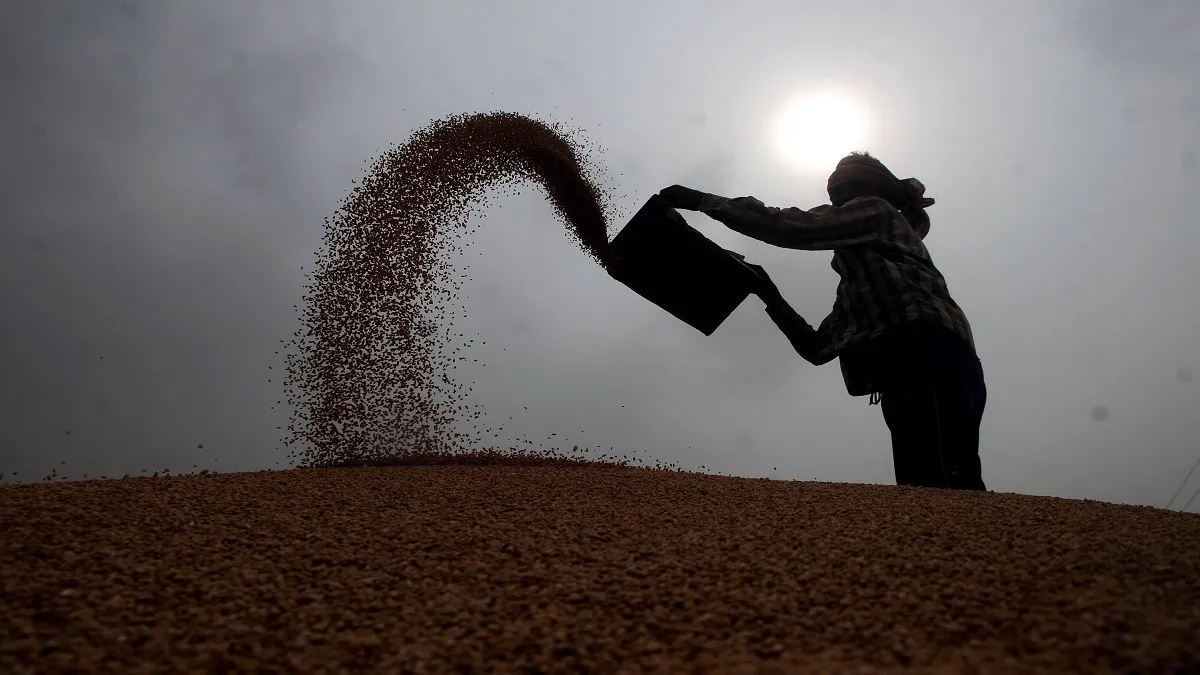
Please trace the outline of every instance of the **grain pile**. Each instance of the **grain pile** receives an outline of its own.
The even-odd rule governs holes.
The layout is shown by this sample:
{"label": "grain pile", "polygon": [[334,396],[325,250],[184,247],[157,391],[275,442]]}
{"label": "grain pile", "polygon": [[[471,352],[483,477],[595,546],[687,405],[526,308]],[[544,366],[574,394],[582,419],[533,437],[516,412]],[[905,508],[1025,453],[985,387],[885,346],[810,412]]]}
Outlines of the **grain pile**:
{"label": "grain pile", "polygon": [[[465,433],[460,422],[480,419],[481,410],[464,402],[470,386],[453,378],[468,336],[453,332],[454,319],[461,318],[460,294],[464,280],[450,262],[471,233],[470,220],[495,196],[531,183],[544,191],[556,214],[587,256],[602,265],[610,264],[607,226],[612,203],[588,160],[590,148],[577,132],[512,113],[459,115],[436,121],[414,133],[407,143],[384,152],[326,225],[324,246],[305,296],[302,323],[288,354],[287,398],[295,412],[285,440],[293,463],[310,466],[359,465],[401,455],[430,457],[478,452],[488,428]],[[557,457],[557,450],[522,448],[518,454],[540,457]]]}
{"label": "grain pile", "polygon": [[201,672],[384,673],[515,672],[687,672],[1200,673],[1200,515],[1076,500],[883,486],[783,482],[634,469],[445,466],[312,470],[0,486],[0,672],[15,674],[60,672],[157,673]]}

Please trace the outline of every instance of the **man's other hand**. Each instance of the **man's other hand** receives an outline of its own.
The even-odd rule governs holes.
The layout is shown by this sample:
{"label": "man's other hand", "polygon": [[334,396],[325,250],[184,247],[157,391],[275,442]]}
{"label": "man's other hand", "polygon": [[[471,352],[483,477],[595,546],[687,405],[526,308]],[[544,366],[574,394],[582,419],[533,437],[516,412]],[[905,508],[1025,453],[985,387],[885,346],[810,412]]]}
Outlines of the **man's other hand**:
{"label": "man's other hand", "polygon": [[786,303],[785,302],[778,288],[762,266],[753,264],[745,263],[756,275],[758,279],[754,287],[753,292],[761,298],[768,307],[775,307]]}
{"label": "man's other hand", "polygon": [[698,210],[707,193],[699,191],[679,185],[674,185],[660,191],[658,195],[665,203],[668,207],[684,210]]}

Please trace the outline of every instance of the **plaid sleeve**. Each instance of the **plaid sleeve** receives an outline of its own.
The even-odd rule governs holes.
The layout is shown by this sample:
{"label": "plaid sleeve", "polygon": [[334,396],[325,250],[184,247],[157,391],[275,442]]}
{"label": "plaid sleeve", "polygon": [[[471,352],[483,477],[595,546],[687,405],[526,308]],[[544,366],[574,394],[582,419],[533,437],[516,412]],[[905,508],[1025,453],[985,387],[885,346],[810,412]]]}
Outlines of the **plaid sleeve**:
{"label": "plaid sleeve", "polygon": [[823,206],[808,210],[793,208],[782,209],[767,206],[753,197],[727,198],[716,195],[706,195],[698,210],[742,234],[766,243],[785,248],[809,250],[830,250],[867,242],[877,238],[894,218],[894,208],[884,200],[876,198],[862,198],[854,200],[841,207]]}

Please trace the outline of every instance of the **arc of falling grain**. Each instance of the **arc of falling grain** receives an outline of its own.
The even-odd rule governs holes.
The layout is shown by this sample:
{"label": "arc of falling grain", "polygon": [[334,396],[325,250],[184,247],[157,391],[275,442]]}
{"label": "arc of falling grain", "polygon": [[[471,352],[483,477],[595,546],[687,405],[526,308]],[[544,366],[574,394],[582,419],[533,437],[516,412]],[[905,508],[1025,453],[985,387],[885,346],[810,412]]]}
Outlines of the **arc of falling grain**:
{"label": "arc of falling grain", "polygon": [[292,449],[293,464],[320,466],[376,462],[407,453],[443,454],[476,452],[472,441],[451,429],[463,417],[463,402],[471,389],[449,376],[454,362],[451,347],[462,339],[443,327],[452,319],[462,286],[447,258],[462,249],[472,216],[481,213],[491,195],[532,182],[544,191],[555,215],[587,256],[601,265],[609,265],[608,228],[612,202],[599,179],[604,177],[588,161],[591,148],[578,133],[519,114],[501,112],[450,116],[414,132],[406,143],[386,150],[326,223],[323,249],[306,291],[300,329],[287,359],[289,402],[295,412],[284,445]]}

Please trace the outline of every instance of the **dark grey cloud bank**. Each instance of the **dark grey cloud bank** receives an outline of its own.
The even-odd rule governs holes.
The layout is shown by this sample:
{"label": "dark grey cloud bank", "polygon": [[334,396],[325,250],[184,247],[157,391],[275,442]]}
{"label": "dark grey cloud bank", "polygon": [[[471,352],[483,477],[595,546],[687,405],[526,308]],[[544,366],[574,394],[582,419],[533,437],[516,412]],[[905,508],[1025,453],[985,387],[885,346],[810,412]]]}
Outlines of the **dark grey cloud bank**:
{"label": "dark grey cloud bank", "polygon": [[[985,477],[994,489],[1162,504],[1197,454],[1197,285],[1200,75],[1193,68],[1200,25],[1194,3],[1181,0],[1133,4],[1112,1],[1047,4],[1024,2],[992,8],[945,2],[904,13],[875,2],[851,7],[762,2],[706,13],[684,12],[682,2],[565,4],[420,3],[24,2],[6,16],[0,47],[7,88],[2,114],[0,226],[0,471],[33,480],[57,466],[71,475],[135,473],[144,468],[261,468],[283,461],[279,440],[282,359],[274,353],[296,327],[294,309],[325,218],[370,157],[432,117],[475,110],[506,109],[573,119],[601,144],[627,213],[670,182],[802,207],[821,203],[824,176],[799,174],[772,154],[767,121],[793,94],[832,83],[847,88],[870,107],[872,149],[900,172],[922,178],[938,198],[929,246],[975,325],[991,393],[983,434]],[[735,474],[890,483],[889,440],[878,410],[845,395],[835,365],[815,370],[794,356],[753,301],[709,339],[692,332],[614,283],[577,253],[536,194],[500,200],[465,257],[475,278],[463,330],[483,334],[475,397],[514,435],[613,448]],[[829,309],[836,281],[825,254],[773,250],[694,217],[705,233],[767,265],[797,308],[815,321]]]}

